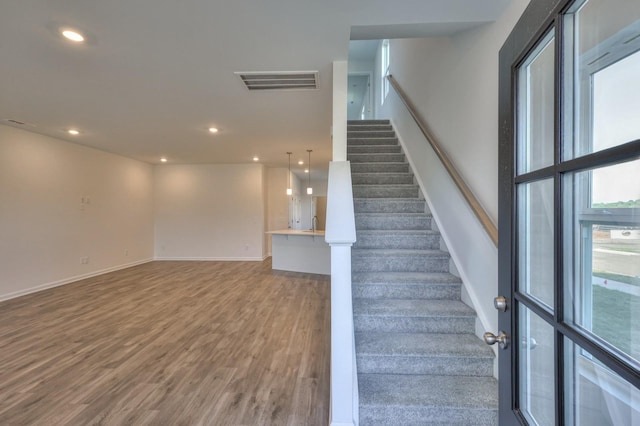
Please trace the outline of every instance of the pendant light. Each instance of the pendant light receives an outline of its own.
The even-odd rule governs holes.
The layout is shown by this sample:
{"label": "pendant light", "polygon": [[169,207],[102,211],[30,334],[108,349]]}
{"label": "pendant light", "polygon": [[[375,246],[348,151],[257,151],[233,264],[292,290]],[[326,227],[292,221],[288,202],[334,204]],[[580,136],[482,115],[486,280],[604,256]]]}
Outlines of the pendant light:
{"label": "pendant light", "polygon": [[291,178],[291,158],[292,152],[287,152],[288,156],[288,185],[286,190],[286,194],[288,195],[292,195]]}
{"label": "pendant light", "polygon": [[307,150],[308,154],[308,171],[309,169],[308,178],[308,182],[307,193],[308,195],[312,195],[313,194],[313,190],[310,183],[311,177],[311,162],[310,157],[311,159],[311,154],[312,150]]}

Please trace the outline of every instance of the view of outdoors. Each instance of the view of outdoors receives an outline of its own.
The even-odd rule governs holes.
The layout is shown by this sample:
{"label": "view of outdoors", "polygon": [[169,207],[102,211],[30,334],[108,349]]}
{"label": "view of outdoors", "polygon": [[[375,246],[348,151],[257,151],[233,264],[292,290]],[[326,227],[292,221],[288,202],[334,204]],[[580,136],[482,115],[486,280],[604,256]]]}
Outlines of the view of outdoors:
{"label": "view of outdoors", "polygon": [[[567,299],[567,319],[613,347],[633,364],[640,365],[640,161],[630,153],[625,161],[568,174],[564,177],[565,229],[565,291],[572,296]],[[626,144],[640,138],[640,3],[624,0],[615,0],[607,6],[600,0],[588,0],[578,5],[567,18],[574,44],[566,59],[570,64],[574,104],[568,110],[573,117],[571,142],[562,146],[565,159],[576,158]],[[636,424],[640,421],[640,391],[574,342],[564,339],[569,374],[566,388],[571,409],[566,412],[568,422],[574,424],[599,425]]]}
{"label": "view of outdoors", "polygon": [[626,197],[619,193],[620,202],[602,201],[606,196],[599,197],[595,189],[591,207],[604,217],[602,222],[590,226],[592,246],[590,253],[585,253],[586,257],[591,257],[591,271],[593,314],[592,331],[636,359],[640,361],[640,327],[636,326],[640,318],[640,217],[637,213],[640,209],[640,160],[589,172],[595,188],[603,180],[607,180],[617,188],[626,187]]}

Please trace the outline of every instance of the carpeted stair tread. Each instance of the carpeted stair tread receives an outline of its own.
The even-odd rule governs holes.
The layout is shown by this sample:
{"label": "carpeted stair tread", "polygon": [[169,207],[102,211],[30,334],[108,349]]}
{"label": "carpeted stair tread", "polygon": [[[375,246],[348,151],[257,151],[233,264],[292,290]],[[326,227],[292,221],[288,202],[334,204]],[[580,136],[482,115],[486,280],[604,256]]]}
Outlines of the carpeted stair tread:
{"label": "carpeted stair tread", "polygon": [[352,276],[353,283],[372,284],[424,284],[428,285],[441,284],[461,285],[461,279],[447,272],[442,273],[436,272],[354,272]]}
{"label": "carpeted stair tread", "polygon": [[437,232],[430,230],[363,230],[361,229],[357,236],[357,240],[353,247],[354,249],[367,248],[371,248],[380,249],[384,248],[393,249],[438,249],[440,245],[440,236]]}
{"label": "carpeted stair tread", "polygon": [[359,373],[394,374],[429,374],[455,376],[492,376],[494,355],[491,349],[474,335],[470,334],[459,334],[455,336],[455,345],[452,345],[452,338],[449,334],[427,333],[398,333],[358,332],[355,336],[357,345],[359,349],[357,356],[357,367]]}
{"label": "carpeted stair tread", "polygon": [[[360,203],[364,203],[369,202],[374,203],[378,206],[386,204],[402,203],[403,204],[416,204],[424,206],[425,200],[423,199],[415,199],[399,198],[396,197],[392,198],[387,198],[383,199],[375,198],[362,198],[354,199],[354,205],[359,202]],[[377,211],[368,212],[356,211],[357,214],[368,213],[386,213]],[[411,212],[414,213],[425,213],[423,212]]]}
{"label": "carpeted stair tread", "polygon": [[425,236],[432,235],[440,235],[438,231],[430,230],[393,230],[395,231],[389,230],[362,230],[358,235],[397,235],[401,236],[406,235],[413,235],[417,234]]}
{"label": "carpeted stair tread", "polygon": [[423,213],[390,213],[386,214],[366,213],[355,215],[356,225],[357,232],[361,230],[427,230],[431,228],[431,216]]}
{"label": "carpeted stair tread", "polygon": [[347,153],[347,158],[350,162],[355,163],[401,163],[405,162],[405,158],[404,154],[400,153],[395,154],[393,153]]}
{"label": "carpeted stair tread", "polygon": [[475,326],[475,312],[459,300],[445,299],[438,300],[424,299],[391,299],[353,298],[355,332],[418,333],[443,333],[452,335],[473,333]]}
{"label": "carpeted stair tread", "polygon": [[386,144],[382,145],[348,145],[347,150],[348,154],[369,153],[387,153],[396,154],[401,153],[401,147],[396,144]]}
{"label": "carpeted stair tread", "polygon": [[411,271],[414,272],[447,272],[449,265],[449,257],[448,253],[436,250],[394,249],[370,249],[366,248],[360,249],[354,248],[352,251],[352,272],[368,271],[391,272]]}
{"label": "carpeted stair tread", "polygon": [[368,130],[365,128],[361,129],[347,129],[347,138],[356,137],[356,138],[371,137],[395,137],[395,132],[392,130],[377,129],[373,130]]}
{"label": "carpeted stair tread", "polygon": [[[407,188],[418,189],[418,185],[417,185],[413,183],[409,184],[356,184],[352,186],[355,188],[359,188],[359,187],[371,189],[371,188],[375,188],[379,187],[382,189],[389,189],[387,188],[396,189],[400,189]],[[402,197],[396,197],[399,198],[404,198]]]}
{"label": "carpeted stair tread", "polygon": [[352,186],[353,198],[385,198],[392,196],[418,199],[419,195],[419,187],[414,184],[375,185],[361,185],[353,184]]}
{"label": "carpeted stair tread", "polygon": [[360,422],[361,426],[374,425],[437,425],[441,424],[460,425],[497,425],[498,410],[497,381],[491,377],[417,375],[363,374],[359,376]]}
{"label": "carpeted stair tread", "polygon": [[354,299],[354,315],[361,316],[376,316],[397,317],[401,316],[418,317],[475,317],[475,311],[465,304],[460,301],[452,300],[436,300],[404,299],[388,299],[384,300],[374,299]]}
{"label": "carpeted stair tread", "polygon": [[354,249],[353,254],[358,257],[369,256],[413,256],[417,255],[424,256],[442,258],[449,258],[450,255],[446,252],[440,250],[418,249],[368,249],[362,248],[364,249]]}
{"label": "carpeted stair tread", "polygon": [[347,130],[377,130],[392,131],[393,129],[391,123],[375,122],[371,122],[369,123],[351,123],[347,125]]}
{"label": "carpeted stair tread", "polygon": [[359,129],[377,129],[392,130],[392,125],[388,122],[381,122],[375,121],[377,122],[368,122],[352,123],[348,123],[347,128],[348,130]]}
{"label": "carpeted stair tread", "polygon": [[454,363],[456,358],[479,358],[494,359],[494,352],[473,334],[459,334],[453,338],[447,334],[429,333],[394,333],[360,332],[355,334],[359,350],[359,354],[371,356],[399,356],[414,357],[431,356],[451,358]]}
{"label": "carpeted stair tread", "polygon": [[402,212],[389,214],[390,213],[380,213],[370,212],[362,213],[358,212],[354,214],[357,217],[387,217],[391,216],[396,217],[422,217],[426,216],[430,218],[431,216],[430,214],[417,212],[410,212],[406,213]]}
{"label": "carpeted stair tread", "polygon": [[368,119],[366,120],[349,120],[347,121],[347,125],[361,125],[380,124],[390,124],[390,120],[386,119]]}
{"label": "carpeted stair tread", "polygon": [[353,185],[386,185],[409,184],[415,184],[413,174],[409,173],[356,173],[351,176]]}
{"label": "carpeted stair tread", "polygon": [[424,200],[420,199],[382,198],[354,198],[354,209],[357,214],[372,213],[376,213],[380,214],[385,213],[425,213],[426,209],[426,204]]}
{"label": "carpeted stair tread", "polygon": [[404,162],[404,159],[393,162],[366,162],[368,161],[352,162],[351,165],[351,169],[352,173],[361,173],[384,172],[392,172],[405,173],[409,171],[410,167],[409,163]]}
{"label": "carpeted stair tread", "polygon": [[431,272],[366,272],[352,272],[353,298],[402,299],[460,300],[461,288],[461,280],[448,272],[439,273]]}
{"label": "carpeted stair tread", "polygon": [[398,145],[399,143],[398,139],[394,137],[352,137],[347,140],[347,147],[361,146],[364,145],[371,146],[375,146]]}

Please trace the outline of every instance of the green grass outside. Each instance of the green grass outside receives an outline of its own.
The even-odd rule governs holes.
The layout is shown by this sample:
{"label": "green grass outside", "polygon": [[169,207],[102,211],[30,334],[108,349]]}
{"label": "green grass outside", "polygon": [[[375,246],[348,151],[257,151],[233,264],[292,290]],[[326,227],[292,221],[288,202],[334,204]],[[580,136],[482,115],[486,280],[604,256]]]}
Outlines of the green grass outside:
{"label": "green grass outside", "polygon": [[617,347],[637,360],[640,360],[640,297],[615,290],[604,288],[600,286],[593,286],[593,332],[597,335]]}

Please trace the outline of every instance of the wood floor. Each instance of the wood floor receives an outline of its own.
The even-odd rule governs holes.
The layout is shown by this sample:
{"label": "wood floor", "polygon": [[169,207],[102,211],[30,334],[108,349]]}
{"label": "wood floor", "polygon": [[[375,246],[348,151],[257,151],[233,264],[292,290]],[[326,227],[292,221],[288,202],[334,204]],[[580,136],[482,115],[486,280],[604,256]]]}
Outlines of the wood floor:
{"label": "wood floor", "polygon": [[272,271],[268,260],[264,262],[154,262],[0,303],[0,425],[323,425],[328,425],[330,325],[329,276]]}

